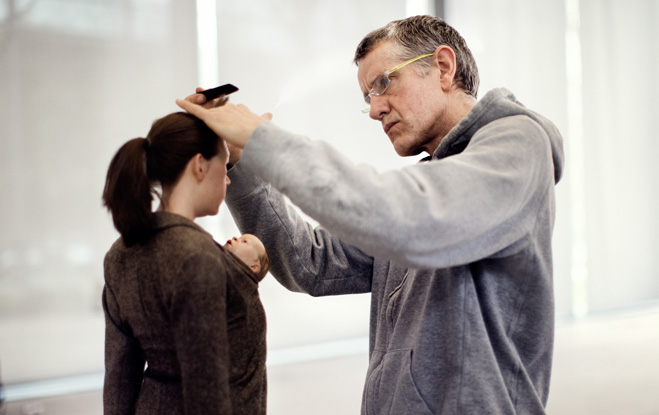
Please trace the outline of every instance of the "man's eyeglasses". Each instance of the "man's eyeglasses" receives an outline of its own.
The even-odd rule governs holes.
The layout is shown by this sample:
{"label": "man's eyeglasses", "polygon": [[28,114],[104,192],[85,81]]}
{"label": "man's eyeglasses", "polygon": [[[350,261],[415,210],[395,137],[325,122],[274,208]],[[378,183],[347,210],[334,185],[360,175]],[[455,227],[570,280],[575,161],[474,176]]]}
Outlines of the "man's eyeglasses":
{"label": "man's eyeglasses", "polygon": [[429,54],[424,54],[404,62],[386,71],[381,75],[377,77],[373,83],[373,85],[368,94],[364,98],[366,105],[361,111],[364,113],[368,113],[370,111],[371,97],[374,96],[378,96],[384,94],[391,82],[389,75],[411,63],[423,58],[428,57],[433,55],[433,53],[427,53]]}

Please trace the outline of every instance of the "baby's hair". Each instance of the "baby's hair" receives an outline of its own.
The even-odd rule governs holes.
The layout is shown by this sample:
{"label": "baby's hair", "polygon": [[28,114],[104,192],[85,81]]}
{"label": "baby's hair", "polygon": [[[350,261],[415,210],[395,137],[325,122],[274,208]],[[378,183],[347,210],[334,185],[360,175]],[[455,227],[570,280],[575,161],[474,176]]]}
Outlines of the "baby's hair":
{"label": "baby's hair", "polygon": [[259,260],[260,260],[260,269],[257,275],[259,279],[263,279],[268,272],[270,268],[270,259],[267,250],[266,251],[264,247],[264,253]]}

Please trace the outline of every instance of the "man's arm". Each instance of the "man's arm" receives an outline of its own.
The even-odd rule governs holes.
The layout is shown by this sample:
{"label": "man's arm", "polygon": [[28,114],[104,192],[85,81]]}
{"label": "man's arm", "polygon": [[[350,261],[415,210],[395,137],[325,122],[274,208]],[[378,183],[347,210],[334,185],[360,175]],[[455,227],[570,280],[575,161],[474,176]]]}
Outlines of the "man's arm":
{"label": "man's arm", "polygon": [[315,296],[370,292],[373,258],[354,247],[346,244],[334,237],[322,227],[315,227],[308,223],[290,206],[280,192],[243,169],[239,163],[228,172],[232,183],[228,188],[226,200],[232,215],[242,233],[250,233],[259,237],[265,245],[271,260],[271,272],[279,282],[290,290],[308,293]]}
{"label": "man's arm", "polygon": [[263,123],[254,132],[243,151],[241,163],[244,169],[267,180],[293,202],[341,240],[359,248],[368,254],[410,266],[436,268],[468,263],[494,254],[522,240],[535,225],[537,211],[532,208],[554,183],[550,144],[543,130],[528,117],[522,117],[511,129],[506,120],[494,122],[480,130],[472,139],[467,150],[447,158],[380,174],[368,166],[356,166],[326,143],[311,140],[283,131],[270,122]]}
{"label": "man's arm", "polygon": [[252,113],[243,105],[228,105],[208,110],[187,101],[176,100],[179,106],[203,120],[212,129],[230,143],[244,149],[241,160],[244,169],[267,181],[342,241],[355,246],[372,256],[390,260],[413,267],[439,268],[468,263],[490,256],[523,240],[535,224],[536,212],[532,207],[554,185],[552,153],[545,131],[528,117],[506,117],[485,126],[473,136],[467,149],[461,153],[441,160],[380,174],[367,166],[356,166],[326,143],[311,140],[286,132]]}

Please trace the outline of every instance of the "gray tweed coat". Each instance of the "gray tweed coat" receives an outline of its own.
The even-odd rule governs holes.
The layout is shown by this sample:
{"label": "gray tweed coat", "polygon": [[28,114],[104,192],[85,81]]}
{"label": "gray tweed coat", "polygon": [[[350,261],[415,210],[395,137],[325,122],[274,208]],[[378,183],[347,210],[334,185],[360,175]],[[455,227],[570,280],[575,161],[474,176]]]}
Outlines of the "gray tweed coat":
{"label": "gray tweed coat", "polygon": [[174,214],[156,212],[156,234],[144,245],[125,246],[121,239],[115,242],[105,257],[103,303],[106,320],[104,406],[104,414],[266,414],[266,374],[265,370],[266,330],[265,314],[258,293],[258,281],[249,268],[216,243],[210,235],[190,220]]}

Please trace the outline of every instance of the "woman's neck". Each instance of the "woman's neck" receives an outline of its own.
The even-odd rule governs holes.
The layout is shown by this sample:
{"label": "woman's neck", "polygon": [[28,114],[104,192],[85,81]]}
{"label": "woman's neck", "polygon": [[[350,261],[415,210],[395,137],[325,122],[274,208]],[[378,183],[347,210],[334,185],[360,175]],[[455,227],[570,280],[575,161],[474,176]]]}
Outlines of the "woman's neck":
{"label": "woman's neck", "polygon": [[195,217],[194,208],[190,202],[192,199],[191,195],[187,195],[183,186],[174,186],[174,189],[163,189],[163,192],[160,205],[157,210],[175,214],[182,216],[194,221]]}

